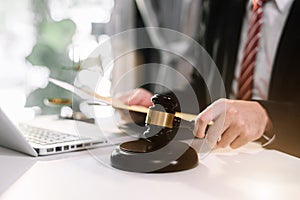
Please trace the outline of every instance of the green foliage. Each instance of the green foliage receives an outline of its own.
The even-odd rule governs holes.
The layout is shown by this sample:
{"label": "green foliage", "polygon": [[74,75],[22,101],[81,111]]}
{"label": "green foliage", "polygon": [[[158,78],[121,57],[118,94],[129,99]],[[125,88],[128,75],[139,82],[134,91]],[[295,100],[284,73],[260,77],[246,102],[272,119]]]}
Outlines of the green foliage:
{"label": "green foliage", "polygon": [[[55,78],[72,83],[76,74],[76,65],[71,61],[68,56],[68,46],[71,44],[72,38],[76,30],[76,26],[74,22],[69,19],[56,22],[51,20],[43,20],[36,25],[37,29],[37,41],[35,45],[32,50],[31,54],[26,58],[29,62],[35,65],[45,66],[49,68],[51,72],[51,77]],[[39,89],[35,91],[28,97],[27,102],[27,106],[40,106],[45,114],[56,113],[60,110],[60,106],[51,107],[44,105],[44,99],[51,98],[63,98],[72,99],[72,94],[71,94],[65,90],[51,84],[50,84],[44,89]],[[35,16],[39,18],[39,16]]]}
{"label": "green foliage", "polygon": [[73,21],[69,20],[65,20],[57,22],[44,22],[41,24],[39,33],[37,37],[37,42],[33,49],[31,53],[26,59],[34,65],[41,65],[46,66],[50,68],[52,74],[52,71],[64,69],[67,67],[74,68],[72,61],[68,57],[68,53],[67,49],[71,42],[74,32],[75,34],[76,26]]}
{"label": "green foliage", "polygon": [[72,20],[68,19],[57,22],[50,22],[48,21],[41,24],[40,28],[39,39],[39,43],[47,45],[57,52],[64,53],[68,45],[71,43],[72,37],[76,29],[76,25],[75,24]]}

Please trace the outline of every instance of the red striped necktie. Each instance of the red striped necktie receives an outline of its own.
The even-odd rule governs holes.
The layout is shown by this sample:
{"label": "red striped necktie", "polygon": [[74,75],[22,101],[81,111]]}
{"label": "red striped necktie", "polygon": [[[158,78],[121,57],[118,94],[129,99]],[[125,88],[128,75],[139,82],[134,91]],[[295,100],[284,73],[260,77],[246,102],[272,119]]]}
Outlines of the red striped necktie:
{"label": "red striped necktie", "polygon": [[237,99],[246,100],[251,100],[253,92],[254,72],[255,64],[259,45],[259,41],[261,37],[261,33],[263,20],[263,11],[262,7],[265,0],[253,0],[252,12],[248,27],[247,38],[245,46],[243,52],[243,58],[241,64],[241,71],[240,76],[238,80],[238,88]]}

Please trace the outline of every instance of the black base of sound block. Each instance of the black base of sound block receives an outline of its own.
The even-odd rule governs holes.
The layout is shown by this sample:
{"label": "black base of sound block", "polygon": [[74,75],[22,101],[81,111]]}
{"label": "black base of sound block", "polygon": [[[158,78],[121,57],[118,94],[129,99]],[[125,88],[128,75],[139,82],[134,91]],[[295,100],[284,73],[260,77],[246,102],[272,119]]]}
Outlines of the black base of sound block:
{"label": "black base of sound block", "polygon": [[173,172],[187,170],[193,168],[198,165],[198,156],[195,150],[188,145],[182,142],[178,141],[172,141],[168,144],[162,147],[158,148],[153,146],[153,143],[145,139],[141,139],[134,141],[126,142],[122,144],[116,149],[115,149],[111,155],[111,165],[115,168],[127,171],[135,172],[150,173],[160,173]]}

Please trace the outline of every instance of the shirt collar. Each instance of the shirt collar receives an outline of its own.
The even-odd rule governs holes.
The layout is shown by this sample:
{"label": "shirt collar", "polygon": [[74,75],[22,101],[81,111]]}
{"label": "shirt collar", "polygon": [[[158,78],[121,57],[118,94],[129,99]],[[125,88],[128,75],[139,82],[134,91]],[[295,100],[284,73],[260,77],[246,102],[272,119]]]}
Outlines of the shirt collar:
{"label": "shirt collar", "polygon": [[[268,0],[269,2],[273,2],[278,9],[281,13],[286,11],[294,1],[295,0]],[[249,0],[248,7],[250,10],[252,6],[252,1],[254,0]]]}
{"label": "shirt collar", "polygon": [[293,2],[295,0],[271,0],[274,1],[274,2],[281,13],[286,11],[290,6]]}

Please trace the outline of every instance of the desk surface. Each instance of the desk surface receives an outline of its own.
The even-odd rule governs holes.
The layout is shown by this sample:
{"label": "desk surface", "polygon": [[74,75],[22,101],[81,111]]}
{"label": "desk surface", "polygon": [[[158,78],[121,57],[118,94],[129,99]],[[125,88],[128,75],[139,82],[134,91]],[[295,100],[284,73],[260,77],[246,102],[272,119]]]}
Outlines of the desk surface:
{"label": "desk surface", "polygon": [[44,157],[34,158],[0,147],[0,199],[152,199],[206,199],[287,199],[294,199],[300,196],[300,159],[275,151],[262,149],[258,144],[251,143],[237,150],[216,150],[200,162],[198,167],[187,171],[162,174],[147,174],[126,172],[117,170],[106,164],[110,154],[114,147],[99,148],[91,151],[83,151]]}

